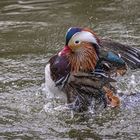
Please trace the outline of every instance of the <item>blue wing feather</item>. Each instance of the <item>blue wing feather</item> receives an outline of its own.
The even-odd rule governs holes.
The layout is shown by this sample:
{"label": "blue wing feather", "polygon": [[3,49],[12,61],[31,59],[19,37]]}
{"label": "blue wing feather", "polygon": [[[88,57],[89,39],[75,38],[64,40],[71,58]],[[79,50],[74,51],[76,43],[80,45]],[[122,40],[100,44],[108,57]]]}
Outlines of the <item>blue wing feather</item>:
{"label": "blue wing feather", "polygon": [[109,61],[121,64],[125,64],[124,60],[120,57],[112,52],[108,52],[106,60],[107,59]]}

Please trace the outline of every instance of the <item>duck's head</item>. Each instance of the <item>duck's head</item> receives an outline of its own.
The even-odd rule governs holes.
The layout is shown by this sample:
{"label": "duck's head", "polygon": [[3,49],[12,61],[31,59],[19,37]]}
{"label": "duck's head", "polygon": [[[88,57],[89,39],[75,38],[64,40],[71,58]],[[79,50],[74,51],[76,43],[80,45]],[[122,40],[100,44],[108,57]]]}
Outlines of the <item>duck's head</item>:
{"label": "duck's head", "polygon": [[59,54],[60,55],[64,55],[69,52],[74,53],[76,53],[83,49],[83,48],[87,46],[87,44],[91,44],[96,50],[97,51],[100,45],[99,44],[99,40],[97,36],[92,30],[88,28],[72,27],[71,28],[70,27],[66,33],[65,39],[66,39],[65,45],[63,49]]}
{"label": "duck's head", "polygon": [[[86,28],[72,27],[71,29],[70,27],[66,33],[66,40],[64,48],[59,52],[59,56],[66,55],[68,55],[70,60],[72,64],[72,69],[75,71],[79,71],[81,68],[84,71],[91,70],[89,69],[94,69],[95,66],[98,58],[98,51],[100,46],[99,44],[99,40],[97,36],[93,31],[88,28]],[[76,68],[73,67],[77,66],[76,67]]]}

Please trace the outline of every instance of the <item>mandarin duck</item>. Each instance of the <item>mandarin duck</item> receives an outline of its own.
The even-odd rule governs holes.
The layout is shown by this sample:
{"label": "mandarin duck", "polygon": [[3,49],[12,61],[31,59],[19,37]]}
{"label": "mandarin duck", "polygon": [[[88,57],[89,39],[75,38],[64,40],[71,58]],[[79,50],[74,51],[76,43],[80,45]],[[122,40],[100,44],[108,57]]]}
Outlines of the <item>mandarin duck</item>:
{"label": "mandarin duck", "polygon": [[55,55],[51,57],[46,66],[45,71],[45,80],[46,86],[50,93],[54,93],[55,96],[59,96],[61,94],[65,95],[68,104],[71,109],[78,111],[83,111],[88,110],[88,108],[92,103],[93,100],[96,99],[94,105],[99,103],[103,103],[105,108],[107,105],[111,105],[112,107],[116,107],[120,105],[119,97],[115,96],[116,91],[114,87],[110,84],[115,81],[113,77],[119,75],[124,75],[128,68],[128,67],[133,68],[140,68],[140,50],[117,42],[115,42],[110,39],[104,39],[97,36],[91,29],[85,28],[73,27],[67,30],[66,37],[66,42],[64,48],[59,52]]}

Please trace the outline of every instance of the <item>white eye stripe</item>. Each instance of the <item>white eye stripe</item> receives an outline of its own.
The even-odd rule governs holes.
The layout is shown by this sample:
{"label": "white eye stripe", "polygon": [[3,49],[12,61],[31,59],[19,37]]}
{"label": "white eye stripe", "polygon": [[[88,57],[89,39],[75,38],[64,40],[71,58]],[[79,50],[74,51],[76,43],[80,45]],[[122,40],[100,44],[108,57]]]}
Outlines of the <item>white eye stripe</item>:
{"label": "white eye stripe", "polygon": [[87,31],[80,31],[82,32],[77,32],[77,33],[73,35],[69,42],[69,44],[72,40],[75,44],[77,44],[76,41],[80,41],[78,42],[84,41],[92,43],[99,45],[97,42],[96,37],[91,33]]}

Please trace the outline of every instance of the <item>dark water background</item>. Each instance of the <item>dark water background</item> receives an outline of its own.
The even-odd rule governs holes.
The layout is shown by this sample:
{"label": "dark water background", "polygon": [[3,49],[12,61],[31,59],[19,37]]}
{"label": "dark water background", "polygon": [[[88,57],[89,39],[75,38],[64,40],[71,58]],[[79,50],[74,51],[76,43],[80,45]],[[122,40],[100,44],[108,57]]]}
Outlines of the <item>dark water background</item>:
{"label": "dark water background", "polygon": [[[32,140],[69,139],[79,139],[112,140],[140,140],[140,94],[138,93],[140,89],[140,71],[129,72],[125,77],[119,78],[118,87],[118,91],[123,91],[124,94],[131,95],[130,97],[123,96],[122,99],[126,99],[126,107],[122,107],[114,110],[108,109],[97,115],[88,116],[77,114],[73,119],[71,116],[71,112],[46,107],[50,102],[43,89],[44,77],[44,68],[49,57],[63,47],[65,33],[68,28],[72,26],[80,26],[93,28],[95,32],[101,36],[106,36],[123,43],[132,45],[136,47],[140,47],[140,0],[78,0],[80,1],[70,0],[0,0],[0,140]],[[51,100],[55,106],[62,104],[60,100]],[[137,95],[133,97],[132,93],[137,93]]]}

